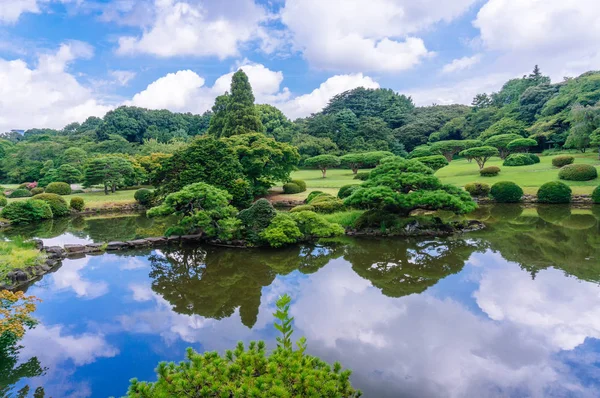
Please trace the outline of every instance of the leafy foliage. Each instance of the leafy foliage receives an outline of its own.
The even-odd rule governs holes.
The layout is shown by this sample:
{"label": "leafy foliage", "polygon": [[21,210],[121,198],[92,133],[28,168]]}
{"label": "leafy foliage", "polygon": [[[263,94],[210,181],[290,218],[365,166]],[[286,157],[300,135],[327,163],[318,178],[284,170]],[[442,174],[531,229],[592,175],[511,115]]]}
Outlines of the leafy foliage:
{"label": "leafy foliage", "polygon": [[509,148],[509,144],[521,138],[518,134],[500,134],[499,135],[495,135],[489,138],[484,142],[485,146],[489,146],[494,147],[499,151],[499,155],[501,159],[505,159],[511,151]]}
{"label": "leafy foliage", "polygon": [[308,211],[299,211],[291,212],[290,215],[297,224],[302,234],[306,237],[328,237],[342,235],[344,234],[344,229],[338,224],[327,221],[323,216],[312,211]]}
{"label": "leafy foliage", "polygon": [[588,164],[571,164],[562,167],[559,171],[558,175],[560,179],[574,181],[587,181],[595,179],[598,177],[597,169],[593,166]]}
{"label": "leafy foliage", "polygon": [[291,182],[290,182],[283,185],[283,193],[286,194],[295,194],[300,193],[304,191],[299,185]]}
{"label": "leafy foliage", "polygon": [[260,233],[260,237],[266,241],[271,247],[282,247],[282,246],[295,243],[300,240],[304,236],[298,227],[298,225],[290,215],[282,213],[278,213],[272,220],[269,226]]}
{"label": "leafy foliage", "polygon": [[266,199],[262,198],[255,202],[252,206],[239,212],[237,217],[241,220],[246,238],[250,242],[254,244],[259,244],[263,243],[261,236],[261,234],[269,225],[277,213],[270,202]]}
{"label": "leafy foliage", "polygon": [[53,215],[50,207],[46,202],[39,200],[27,199],[27,200],[11,202],[2,209],[2,217],[7,219],[16,224],[30,223],[52,218]]}
{"label": "leafy foliage", "polygon": [[510,142],[507,146],[508,151],[513,152],[526,152],[530,149],[528,148],[534,147],[538,145],[536,140],[528,138],[519,138]]}
{"label": "leafy foliage", "polygon": [[486,163],[490,158],[495,156],[499,156],[499,152],[498,149],[492,146],[484,146],[480,147],[474,147],[460,152],[460,155],[468,159],[474,159],[479,166],[480,170],[484,168]]}
{"label": "leafy foliage", "polygon": [[46,187],[45,192],[50,194],[65,195],[70,195],[71,193],[71,189],[70,185],[64,182],[53,182]]}
{"label": "leafy foliage", "polygon": [[68,206],[66,200],[61,197],[60,195],[46,192],[46,193],[39,194],[32,197],[33,200],[41,200],[47,203],[51,207],[53,217],[60,217],[65,216],[70,214]]}
{"label": "leafy foliage", "polygon": [[360,172],[356,173],[353,179],[364,181],[365,181],[369,178],[370,174],[370,172]]}
{"label": "leafy foliage", "polygon": [[600,186],[599,186],[595,188],[591,196],[592,200],[594,204],[600,204]]}
{"label": "leafy foliage", "polygon": [[10,198],[17,198],[30,197],[33,195],[32,194],[29,190],[25,189],[17,189],[12,192],[9,195]]}
{"label": "leafy foliage", "polygon": [[499,167],[495,166],[489,166],[491,167],[487,167],[480,170],[480,175],[483,177],[492,177],[496,176],[500,173],[501,169]]}
{"label": "leafy foliage", "polygon": [[512,182],[506,181],[502,181],[496,183],[491,187],[490,194],[495,201],[499,203],[515,203],[520,202],[523,195],[523,190],[516,184]]}
{"label": "leafy foliage", "polygon": [[85,200],[81,197],[72,197],[70,201],[70,208],[77,211],[83,211],[85,207]]}
{"label": "leafy foliage", "polygon": [[350,185],[345,185],[341,187],[340,188],[337,195],[339,199],[345,199],[345,198],[350,196],[354,191],[360,187],[360,185],[358,184],[348,184]]}
{"label": "leafy foliage", "polygon": [[486,196],[490,193],[490,189],[491,189],[489,185],[484,183],[474,182],[475,183],[470,183],[465,185],[465,189],[470,195],[475,197]]}
{"label": "leafy foliage", "polygon": [[435,171],[436,171],[448,165],[449,163],[447,159],[444,156],[440,155],[432,155],[434,156],[430,156],[414,158],[412,159],[419,161],[429,167]]}
{"label": "leafy foliage", "polygon": [[515,153],[517,154],[512,154],[507,157],[503,162],[503,166],[522,166],[531,165],[535,163],[534,159],[528,154]]}
{"label": "leafy foliage", "polygon": [[310,204],[312,200],[316,198],[321,195],[326,195],[324,192],[315,190],[309,193],[305,201],[308,204]]}
{"label": "leafy foliage", "polygon": [[540,187],[537,193],[538,203],[557,204],[571,203],[571,197],[572,191],[570,187],[565,184],[561,182],[556,181],[552,181],[544,184]]}
{"label": "leafy foliage", "polygon": [[552,162],[553,166],[557,167],[561,167],[574,163],[575,159],[573,156],[563,155],[559,156],[557,156],[552,159]]}
{"label": "leafy foliage", "polygon": [[134,171],[133,164],[129,160],[119,156],[114,155],[112,156],[104,156],[91,159],[86,163],[83,182],[86,187],[98,184],[104,185],[105,194],[109,195],[109,188],[114,193],[118,186],[125,184],[125,179],[133,175]]}
{"label": "leafy foliage", "polygon": [[[438,141],[431,144],[432,151],[441,153],[445,157],[448,162],[451,162],[454,155],[455,155],[466,149],[483,146],[483,143],[479,140],[448,140],[444,141]],[[413,154],[412,158],[415,158]]]}
{"label": "leafy foliage", "polygon": [[341,163],[339,158],[335,156],[331,155],[320,155],[304,160],[304,166],[309,167],[320,169],[323,175],[323,178],[326,178],[326,173],[327,169],[332,168],[338,167]]}
{"label": "leafy foliage", "polygon": [[230,137],[236,135],[261,132],[263,131],[263,126],[257,110],[254,105],[254,97],[248,77],[242,69],[233,74],[231,85],[231,90],[225,110],[225,122],[222,130],[219,136],[224,137]]}
{"label": "leafy foliage", "polygon": [[339,211],[343,209],[344,205],[343,201],[338,198],[328,194],[321,194],[314,198],[308,203],[313,207],[315,212],[322,213],[331,213]]}
{"label": "leafy foliage", "polygon": [[354,153],[348,154],[343,156],[339,158],[341,164],[348,167],[352,170],[354,174],[357,174],[360,168],[370,168],[374,167],[379,163],[381,159],[394,155],[393,153],[386,151],[374,151],[376,152]]}

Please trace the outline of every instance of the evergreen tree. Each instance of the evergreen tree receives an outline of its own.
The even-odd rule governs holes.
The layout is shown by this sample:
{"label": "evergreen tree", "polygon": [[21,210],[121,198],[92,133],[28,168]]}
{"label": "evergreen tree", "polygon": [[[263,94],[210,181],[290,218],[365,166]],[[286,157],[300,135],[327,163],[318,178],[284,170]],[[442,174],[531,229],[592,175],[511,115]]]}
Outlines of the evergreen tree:
{"label": "evergreen tree", "polygon": [[247,75],[240,69],[232,76],[231,93],[226,108],[225,123],[220,136],[227,137],[236,135],[263,131],[263,126],[258,113],[254,105],[254,96]]}
{"label": "evergreen tree", "polygon": [[229,93],[225,92],[224,94],[219,96],[215,98],[215,103],[212,108],[213,115],[210,119],[209,126],[207,133],[215,136],[220,137],[222,134],[225,125],[227,112],[227,106],[229,102]]}

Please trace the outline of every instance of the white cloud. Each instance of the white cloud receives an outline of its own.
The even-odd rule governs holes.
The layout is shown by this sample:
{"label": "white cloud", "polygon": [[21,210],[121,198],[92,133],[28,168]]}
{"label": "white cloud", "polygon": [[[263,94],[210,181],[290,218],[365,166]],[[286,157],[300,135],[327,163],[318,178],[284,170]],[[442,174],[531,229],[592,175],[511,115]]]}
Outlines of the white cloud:
{"label": "white cloud", "polygon": [[200,104],[197,102],[201,89],[204,85],[205,80],[191,70],[185,70],[174,73],[170,73],[165,76],[158,79],[152,83],[143,91],[135,95],[131,102],[132,105],[155,109],[169,109],[173,111],[200,110],[199,107],[205,108],[207,104]]}
{"label": "white cloud", "polygon": [[355,71],[400,71],[408,69],[420,63],[422,59],[432,55],[427,49],[422,39],[414,36],[414,34],[440,21],[450,21],[464,13],[477,0],[462,0],[443,2],[428,0],[417,2],[410,0],[287,0],[281,14],[282,21],[291,31],[295,48],[301,51],[310,64],[318,68]]}
{"label": "white cloud", "polygon": [[70,289],[74,291],[78,297],[84,297],[90,299],[99,297],[107,293],[109,289],[107,283],[103,281],[96,282],[92,282],[82,277],[81,272],[87,265],[90,257],[84,257],[86,258],[64,260],[61,268],[61,272],[52,274],[52,290],[61,290]]}
{"label": "white cloud", "polygon": [[471,68],[480,62],[482,58],[482,54],[477,54],[470,57],[466,56],[461,58],[455,59],[451,62],[443,66],[442,71],[444,73],[452,73],[461,71],[466,70]]}
{"label": "white cloud", "polygon": [[8,60],[0,58],[0,108],[2,112],[0,116],[0,131],[6,131],[12,129],[39,127],[61,128],[72,121],[82,121],[91,116],[102,116],[112,107],[101,104],[95,99],[92,91],[80,84],[74,76],[67,71],[68,66],[75,60],[79,58],[88,58],[92,56],[93,50],[90,46],[84,43],[74,41],[61,45],[57,52],[39,55],[37,67],[31,69],[24,60]]}
{"label": "white cloud", "polygon": [[113,71],[109,71],[109,75],[113,78],[116,83],[121,86],[127,86],[130,81],[135,78],[136,74],[136,73],[132,71],[120,70],[111,70]]}
{"label": "white cloud", "polygon": [[161,57],[181,56],[185,55],[202,56],[215,56],[221,59],[239,55],[239,46],[244,43],[256,39],[260,30],[260,23],[267,18],[264,9],[255,4],[253,0],[235,0],[224,2],[217,0],[204,1],[192,0],[185,1],[169,0],[155,0],[154,4],[155,12],[155,18],[150,28],[144,30],[140,37],[129,36],[120,38],[117,53],[122,54],[146,53]]}
{"label": "white cloud", "polygon": [[25,13],[42,13],[42,5],[48,3],[73,3],[71,2],[79,3],[84,0],[0,0],[0,23],[13,23],[17,22],[21,15]]}

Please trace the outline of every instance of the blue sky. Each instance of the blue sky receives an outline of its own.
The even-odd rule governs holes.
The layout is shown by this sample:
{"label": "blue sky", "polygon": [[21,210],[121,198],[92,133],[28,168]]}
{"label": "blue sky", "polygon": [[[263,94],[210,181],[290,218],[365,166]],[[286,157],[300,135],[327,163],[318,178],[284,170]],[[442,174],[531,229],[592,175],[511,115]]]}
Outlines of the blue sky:
{"label": "blue sky", "polygon": [[306,116],[321,109],[333,95],[358,86],[390,88],[412,96],[418,105],[468,103],[476,93],[497,90],[507,79],[528,73],[536,63],[556,81],[599,67],[600,5],[596,0],[421,0],[213,0],[0,0],[0,130],[49,126],[59,128],[72,121],[81,121],[91,115],[101,116],[107,111],[122,104],[200,113],[210,108],[215,97],[227,89],[231,72],[242,66],[248,73],[258,102],[276,105],[291,118]]}

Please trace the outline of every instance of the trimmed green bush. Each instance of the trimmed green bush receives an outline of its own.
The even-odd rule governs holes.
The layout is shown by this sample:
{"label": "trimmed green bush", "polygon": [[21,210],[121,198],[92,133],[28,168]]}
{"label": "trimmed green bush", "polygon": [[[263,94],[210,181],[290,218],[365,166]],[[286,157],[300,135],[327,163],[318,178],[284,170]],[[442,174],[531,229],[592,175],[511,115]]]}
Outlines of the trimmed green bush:
{"label": "trimmed green bush", "polygon": [[518,154],[512,154],[507,157],[503,162],[503,166],[522,166],[531,165],[535,163],[534,160],[529,156],[530,155],[517,153]]}
{"label": "trimmed green bush", "polygon": [[340,188],[337,195],[339,199],[344,199],[352,195],[353,192],[361,186],[358,184],[348,184],[350,185],[345,185]]}
{"label": "trimmed green bush", "polygon": [[305,211],[314,211],[314,207],[310,205],[298,205],[290,210],[290,213]]}
{"label": "trimmed green bush", "polygon": [[83,198],[79,197],[72,197],[70,201],[70,208],[77,211],[83,211],[85,207],[85,202]]}
{"label": "trimmed green bush", "polygon": [[563,155],[552,158],[552,162],[553,166],[560,168],[567,165],[573,164],[575,159],[573,156]]}
{"label": "trimmed green bush", "polygon": [[543,184],[539,189],[537,193],[538,203],[559,204],[570,203],[571,199],[572,191],[570,187],[563,183],[558,181],[554,181]]}
{"label": "trimmed green bush", "polygon": [[1,197],[0,195],[0,207],[3,207],[7,205],[8,201],[6,197],[2,195]]}
{"label": "trimmed green bush", "polygon": [[491,167],[487,167],[480,170],[480,175],[483,177],[491,177],[496,176],[500,173],[501,169],[499,167],[493,166],[489,166]]}
{"label": "trimmed green bush", "polygon": [[491,188],[488,184],[476,182],[466,184],[464,188],[473,197],[486,196],[489,194]]}
{"label": "trimmed green bush", "polygon": [[353,178],[354,179],[364,181],[368,180],[370,173],[371,172],[357,172]]}
{"label": "trimmed green bush", "polygon": [[314,211],[320,213],[331,213],[342,210],[344,207],[343,201],[340,199],[327,194],[323,194],[313,199],[309,204],[314,207]]}
{"label": "trimmed green bush", "polygon": [[530,153],[526,153],[525,155],[529,157],[533,162],[535,164],[537,164],[541,162],[541,160],[538,155]]}
{"label": "trimmed green bush", "polygon": [[325,193],[321,191],[313,191],[309,193],[305,201],[308,204],[314,199],[319,196],[321,195],[325,195]]}
{"label": "trimmed green bush", "polygon": [[44,188],[38,187],[31,189],[30,191],[32,195],[36,195],[44,193]]}
{"label": "trimmed green bush", "polygon": [[507,181],[502,181],[497,183],[496,183],[491,187],[490,194],[495,201],[499,203],[516,203],[520,202],[523,195],[523,190],[518,185],[513,182]]}
{"label": "trimmed green bush", "polygon": [[300,193],[304,191],[300,186],[294,183],[290,182],[283,185],[283,190],[284,194],[295,194]]}
{"label": "trimmed green bush", "polygon": [[442,155],[430,155],[432,156],[417,157],[412,159],[419,161],[432,169],[436,171],[448,165],[449,163],[447,159]]}
{"label": "trimmed green bush", "polygon": [[304,237],[296,223],[289,214],[281,213],[277,213],[268,226],[260,233],[260,237],[272,247],[281,247],[286,245],[295,243]]}
{"label": "trimmed green bush", "polygon": [[252,243],[257,244],[262,243],[261,233],[267,228],[277,213],[277,212],[272,205],[267,199],[262,198],[253,203],[250,207],[239,212],[237,217],[241,220],[246,238]]}
{"label": "trimmed green bush", "polygon": [[573,164],[569,165],[563,166],[560,170],[558,175],[560,179],[572,181],[587,181],[595,179],[598,177],[597,169],[593,166],[588,164]]}
{"label": "trimmed green bush", "polygon": [[302,192],[306,191],[307,187],[306,183],[305,181],[296,179],[297,180],[291,180],[290,182],[295,184],[299,186],[302,190]]}
{"label": "trimmed green bush", "polygon": [[594,190],[591,197],[592,197],[592,199],[593,203],[598,204],[600,204],[600,186],[599,186],[594,189]]}
{"label": "trimmed green bush", "polygon": [[343,227],[338,224],[329,222],[323,216],[312,211],[298,211],[290,214],[293,220],[297,223],[298,227],[304,236],[308,238],[317,237],[329,237],[343,235],[345,231]]}
{"label": "trimmed green bush", "polygon": [[45,192],[47,193],[51,193],[61,195],[70,195],[72,192],[70,185],[64,182],[53,182],[47,185]]}
{"label": "trimmed green bush", "polygon": [[15,224],[21,224],[34,222],[46,219],[51,219],[53,215],[49,204],[41,200],[28,199],[23,201],[16,201],[9,204],[3,208],[1,215]]}
{"label": "trimmed green bush", "polygon": [[139,203],[144,206],[149,206],[151,205],[154,198],[154,194],[152,190],[144,188],[140,189],[138,189],[134,194],[134,199]]}
{"label": "trimmed green bush", "polygon": [[11,198],[16,198],[31,197],[32,195],[30,191],[26,189],[22,188],[20,188],[15,190],[8,196]]}
{"label": "trimmed green bush", "polygon": [[53,217],[61,217],[70,214],[68,207],[67,202],[59,195],[51,193],[44,193],[33,196],[32,199],[37,200],[41,200],[47,203],[50,207],[52,211]]}

